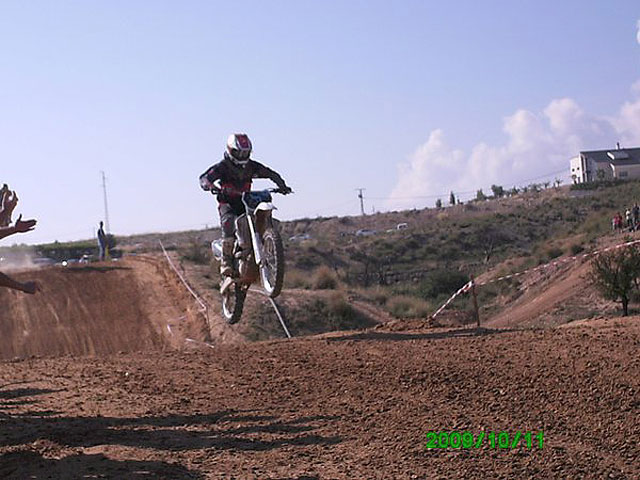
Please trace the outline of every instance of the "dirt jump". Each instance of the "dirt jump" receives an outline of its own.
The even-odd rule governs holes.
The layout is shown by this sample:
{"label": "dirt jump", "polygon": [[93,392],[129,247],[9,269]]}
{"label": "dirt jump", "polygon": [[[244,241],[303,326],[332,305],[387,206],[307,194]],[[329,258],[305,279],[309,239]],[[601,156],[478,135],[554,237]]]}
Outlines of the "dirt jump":
{"label": "dirt jump", "polygon": [[[68,269],[54,268],[36,273],[44,292],[34,297],[1,290],[2,326],[0,382],[0,478],[19,479],[111,478],[116,479],[283,479],[580,478],[640,478],[640,449],[636,438],[640,427],[640,317],[577,322],[574,326],[541,330],[431,328],[413,322],[401,331],[396,323],[359,331],[255,343],[230,342],[222,335],[188,347],[185,338],[204,338],[204,322],[174,274],[157,258],[132,258],[127,261]],[[449,432],[450,444],[429,443],[429,433]],[[454,432],[472,434],[473,444],[454,446]],[[508,444],[498,442],[501,432],[509,436]],[[527,445],[526,433],[536,440]]]}
{"label": "dirt jump", "polygon": [[0,288],[2,334],[0,338],[0,358],[10,359],[15,357],[73,355],[95,355],[121,352],[162,350],[182,345],[188,332],[199,338],[206,325],[202,318],[197,315],[193,306],[162,259],[150,257],[130,257],[126,261],[77,266],[64,268],[54,267],[16,274],[17,278],[36,279],[43,289],[39,294],[32,296]]}

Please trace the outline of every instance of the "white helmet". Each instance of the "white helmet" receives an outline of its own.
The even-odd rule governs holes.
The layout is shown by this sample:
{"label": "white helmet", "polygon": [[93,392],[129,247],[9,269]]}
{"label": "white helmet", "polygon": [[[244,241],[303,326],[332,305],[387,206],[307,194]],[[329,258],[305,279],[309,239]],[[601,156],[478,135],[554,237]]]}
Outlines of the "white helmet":
{"label": "white helmet", "polygon": [[226,151],[231,160],[238,165],[242,166],[246,165],[249,160],[252,149],[252,144],[248,136],[243,133],[236,133],[229,136],[227,140]]}

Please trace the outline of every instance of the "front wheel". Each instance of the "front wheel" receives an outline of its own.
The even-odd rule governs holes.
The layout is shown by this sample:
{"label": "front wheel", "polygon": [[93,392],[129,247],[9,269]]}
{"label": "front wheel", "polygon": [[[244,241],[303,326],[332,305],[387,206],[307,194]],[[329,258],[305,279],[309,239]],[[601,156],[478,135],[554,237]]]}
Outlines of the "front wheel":
{"label": "front wheel", "polygon": [[264,252],[264,261],[260,270],[260,274],[263,287],[269,297],[274,298],[280,294],[283,286],[284,278],[284,250],[282,240],[278,231],[271,227],[266,229],[263,235],[262,240]]}
{"label": "front wheel", "polygon": [[222,313],[228,323],[233,324],[237,323],[240,319],[243,311],[244,301],[246,296],[247,290],[236,283],[232,284],[222,294]]}

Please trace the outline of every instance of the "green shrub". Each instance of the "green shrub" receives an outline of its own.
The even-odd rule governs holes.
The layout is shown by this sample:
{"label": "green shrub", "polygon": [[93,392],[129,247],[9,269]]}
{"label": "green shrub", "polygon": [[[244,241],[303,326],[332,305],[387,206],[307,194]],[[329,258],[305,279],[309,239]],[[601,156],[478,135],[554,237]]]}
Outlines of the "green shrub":
{"label": "green shrub", "polygon": [[549,260],[555,259],[556,258],[562,255],[563,253],[562,249],[561,249],[557,247],[552,247],[548,249],[547,250],[547,256]]}
{"label": "green shrub", "polygon": [[584,247],[580,244],[574,244],[570,246],[570,251],[572,255],[576,255],[584,251]]}
{"label": "green shrub", "polygon": [[462,286],[467,283],[469,279],[464,273],[451,269],[439,269],[428,273],[426,277],[420,284],[418,288],[418,293],[423,297],[433,299],[442,294],[451,295]]}

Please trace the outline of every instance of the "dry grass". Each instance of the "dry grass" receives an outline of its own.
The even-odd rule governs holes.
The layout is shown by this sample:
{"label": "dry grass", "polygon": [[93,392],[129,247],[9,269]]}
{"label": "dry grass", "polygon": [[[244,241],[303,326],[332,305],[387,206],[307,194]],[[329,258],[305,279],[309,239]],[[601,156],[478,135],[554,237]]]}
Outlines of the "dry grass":
{"label": "dry grass", "polygon": [[320,266],[314,270],[311,283],[314,289],[323,290],[329,289],[330,290],[336,289],[338,286],[338,280],[335,272],[327,266]]}
{"label": "dry grass", "polygon": [[386,309],[394,316],[400,318],[420,318],[425,317],[431,313],[432,309],[430,303],[422,299],[414,297],[402,295],[398,295],[389,298],[386,303]]}

